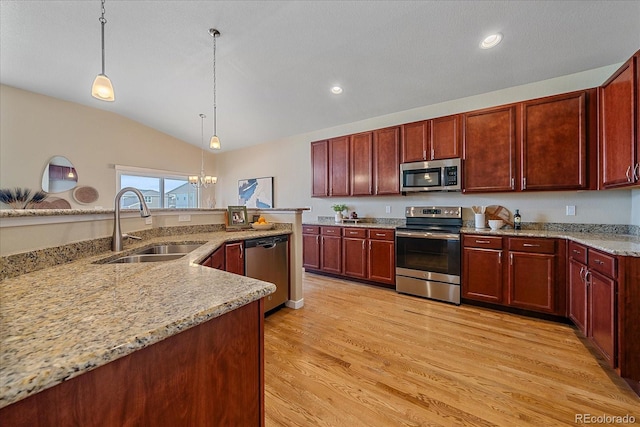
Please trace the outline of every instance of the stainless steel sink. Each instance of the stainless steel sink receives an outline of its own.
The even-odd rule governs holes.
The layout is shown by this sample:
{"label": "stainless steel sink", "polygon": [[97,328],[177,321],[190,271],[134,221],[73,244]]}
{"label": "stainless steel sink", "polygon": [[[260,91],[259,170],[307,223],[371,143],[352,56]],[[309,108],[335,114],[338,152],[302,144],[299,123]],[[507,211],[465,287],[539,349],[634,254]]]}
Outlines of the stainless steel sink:
{"label": "stainless steel sink", "polygon": [[162,245],[158,245],[142,249],[134,252],[134,254],[186,254],[196,249],[203,244],[164,244]]}
{"label": "stainless steel sink", "polygon": [[190,243],[186,244],[162,244],[140,249],[129,255],[120,257],[109,261],[99,261],[95,263],[102,264],[129,263],[158,262],[174,260],[181,258],[192,251],[200,247],[204,243]]}
{"label": "stainless steel sink", "polygon": [[108,262],[105,264],[126,263],[134,263],[153,262],[157,262],[168,261],[178,259],[184,257],[187,253],[174,253],[172,254],[143,254],[124,256]]}

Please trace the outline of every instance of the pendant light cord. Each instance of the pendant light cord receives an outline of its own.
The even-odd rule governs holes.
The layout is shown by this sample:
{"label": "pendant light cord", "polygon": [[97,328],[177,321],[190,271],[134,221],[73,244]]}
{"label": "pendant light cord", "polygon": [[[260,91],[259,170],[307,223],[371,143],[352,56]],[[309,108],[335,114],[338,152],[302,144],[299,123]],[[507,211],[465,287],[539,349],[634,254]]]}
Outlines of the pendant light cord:
{"label": "pendant light cord", "polygon": [[216,39],[217,35],[215,31],[212,35],[213,37],[213,102],[214,118],[213,116],[214,122],[214,135],[218,136],[217,135],[217,116],[216,87],[217,87],[216,82]]}
{"label": "pendant light cord", "polygon": [[105,39],[104,35],[105,25],[107,21],[105,18],[105,0],[102,0],[101,17],[100,16],[99,21],[101,24],[101,36],[102,58],[102,75],[106,74],[105,73],[105,43],[104,39]]}

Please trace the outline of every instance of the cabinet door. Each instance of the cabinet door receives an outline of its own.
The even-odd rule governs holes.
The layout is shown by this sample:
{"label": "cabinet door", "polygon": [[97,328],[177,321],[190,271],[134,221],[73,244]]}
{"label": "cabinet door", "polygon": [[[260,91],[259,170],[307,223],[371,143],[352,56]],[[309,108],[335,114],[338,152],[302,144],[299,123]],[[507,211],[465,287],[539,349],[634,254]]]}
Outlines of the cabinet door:
{"label": "cabinet door", "polygon": [[225,266],[225,252],[224,247],[220,247],[215,251],[213,253],[209,258],[210,263],[208,266],[212,268],[223,270],[224,270]]}
{"label": "cabinet door", "polygon": [[400,194],[399,187],[400,141],[400,127],[393,127],[374,131],[374,181],[375,185],[374,194],[379,195]]}
{"label": "cabinet door", "polygon": [[460,142],[461,138],[460,131],[460,115],[454,115],[452,116],[442,117],[431,120],[431,159],[443,159],[456,158],[460,157]]}
{"label": "cabinet door", "polygon": [[516,109],[514,104],[502,107],[478,111],[465,114],[464,123],[463,166],[463,192],[487,192],[510,191],[514,190],[516,172],[515,168],[516,130]]}
{"label": "cabinet door", "polygon": [[329,196],[348,196],[350,191],[349,175],[349,155],[350,151],[349,144],[349,136],[337,138],[329,140]]}
{"label": "cabinet door", "polygon": [[328,141],[320,141],[311,143],[311,149],[312,197],[321,197],[328,196]]}
{"label": "cabinet door", "polygon": [[556,308],[555,299],[555,265],[556,259],[555,255],[536,253],[509,252],[509,283],[508,302],[511,306],[543,312],[554,313]]}
{"label": "cabinet door", "polygon": [[318,234],[313,235],[307,234],[303,234],[302,238],[303,240],[303,267],[305,268],[318,270],[321,268],[320,261],[320,235]]}
{"label": "cabinet door", "polygon": [[321,236],[321,270],[327,272],[337,274],[342,274],[342,251],[341,242],[342,238],[338,236]]}
{"label": "cabinet door", "polygon": [[634,170],[637,160],[637,144],[635,132],[634,114],[636,114],[635,99],[637,93],[634,58],[631,58],[608,80],[600,88],[599,98],[600,102],[600,182],[601,188],[612,188],[630,185],[634,180]]}
{"label": "cabinet door", "polygon": [[522,103],[522,133],[520,166],[522,174],[521,189],[533,191],[571,189],[587,189],[589,185],[588,138],[596,138],[587,132],[587,91],[581,91],[568,94],[538,99]]}
{"label": "cabinet door", "polygon": [[374,240],[368,240],[368,276],[370,280],[382,283],[393,285],[395,284],[395,246],[394,241]]}
{"label": "cabinet door", "polygon": [[587,334],[587,287],[584,278],[586,271],[586,266],[574,260],[571,260],[569,266],[569,317],[582,333],[586,336]]}
{"label": "cabinet door", "polygon": [[402,125],[402,163],[421,161],[429,159],[427,151],[429,146],[428,139],[430,134],[429,129],[429,121],[421,121],[419,122],[411,123]]}
{"label": "cabinet door", "polygon": [[369,195],[373,194],[373,131],[359,134],[352,135],[350,145],[350,158],[351,166],[350,171],[351,195]]}
{"label": "cabinet door", "polygon": [[244,242],[237,242],[233,243],[229,243],[225,245],[225,269],[226,271],[240,275],[244,275]]}
{"label": "cabinet door", "polygon": [[503,283],[502,250],[495,250],[464,247],[463,251],[463,276],[462,293],[463,297],[471,299],[496,303],[503,303]]}
{"label": "cabinet door", "polygon": [[616,328],[615,315],[615,303],[616,283],[611,279],[590,270],[588,278],[590,291],[589,298],[590,331],[589,336],[593,342],[598,348],[609,362],[612,367],[616,367],[615,354],[615,347],[616,343],[615,334]]}
{"label": "cabinet door", "polygon": [[343,275],[364,279],[367,277],[367,271],[366,240],[361,238],[348,238],[344,237],[342,240],[343,256]]}

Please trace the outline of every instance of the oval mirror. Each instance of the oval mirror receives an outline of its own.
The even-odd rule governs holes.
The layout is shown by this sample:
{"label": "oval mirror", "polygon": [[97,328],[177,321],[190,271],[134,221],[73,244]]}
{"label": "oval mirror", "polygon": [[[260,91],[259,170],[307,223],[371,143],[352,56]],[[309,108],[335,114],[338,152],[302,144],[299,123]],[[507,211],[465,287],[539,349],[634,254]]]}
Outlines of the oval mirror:
{"label": "oval mirror", "polygon": [[44,170],[42,180],[42,190],[49,193],[59,193],[73,189],[77,185],[78,177],[77,172],[71,162],[66,157],[60,156],[55,156],[50,159]]}

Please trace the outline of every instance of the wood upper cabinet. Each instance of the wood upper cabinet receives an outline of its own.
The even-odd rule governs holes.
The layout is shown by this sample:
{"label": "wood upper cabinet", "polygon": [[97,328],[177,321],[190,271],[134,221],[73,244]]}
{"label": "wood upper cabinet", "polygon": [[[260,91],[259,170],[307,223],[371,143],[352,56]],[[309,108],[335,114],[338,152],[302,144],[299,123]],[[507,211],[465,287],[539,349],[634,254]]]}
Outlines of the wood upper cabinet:
{"label": "wood upper cabinet", "polygon": [[351,136],[350,149],[350,171],[351,195],[373,195],[373,132],[366,132],[357,134]]}
{"label": "wood upper cabinet", "polygon": [[460,149],[461,133],[460,129],[461,123],[460,115],[452,115],[423,121],[406,124],[402,126],[402,163],[440,159],[456,158],[460,156]]}
{"label": "wood upper cabinet", "polygon": [[324,197],[329,195],[328,187],[328,141],[319,141],[311,143],[311,162],[312,184],[312,197]]}
{"label": "wood upper cabinet", "polygon": [[349,174],[350,163],[349,159],[350,155],[350,136],[335,138],[329,140],[329,158],[328,162],[329,178],[329,196],[348,196],[350,193],[350,172]]}
{"label": "wood upper cabinet", "polygon": [[373,147],[374,147],[373,157],[374,175],[374,194],[379,195],[391,195],[400,194],[400,189],[399,185],[400,181],[399,175],[400,153],[400,126],[396,126],[374,131]]}
{"label": "wood upper cabinet", "polygon": [[545,190],[570,190],[595,189],[596,180],[591,178],[596,176],[597,118],[597,96],[596,89],[581,91],[533,100],[521,103],[521,134],[520,167],[521,175],[520,186],[522,190],[540,191]]}
{"label": "wood upper cabinet", "polygon": [[401,146],[402,150],[402,163],[421,161],[425,161],[429,159],[430,143],[429,145],[430,131],[430,121],[427,120],[423,121],[410,123],[402,125],[402,142]]}
{"label": "wood upper cabinet", "polygon": [[464,114],[463,170],[463,192],[467,193],[476,192],[490,192],[511,191],[515,189],[516,166],[516,105],[506,105],[501,107],[486,109]]}
{"label": "wood upper cabinet", "polygon": [[235,242],[233,243],[227,243],[225,246],[225,269],[226,271],[240,275],[245,275],[244,258],[244,242]]}
{"label": "wood upper cabinet", "polygon": [[606,189],[622,187],[639,184],[640,180],[639,150],[638,133],[638,91],[638,52],[630,59],[610,78],[599,88],[599,113],[600,143],[599,147],[600,157],[600,188]]}

